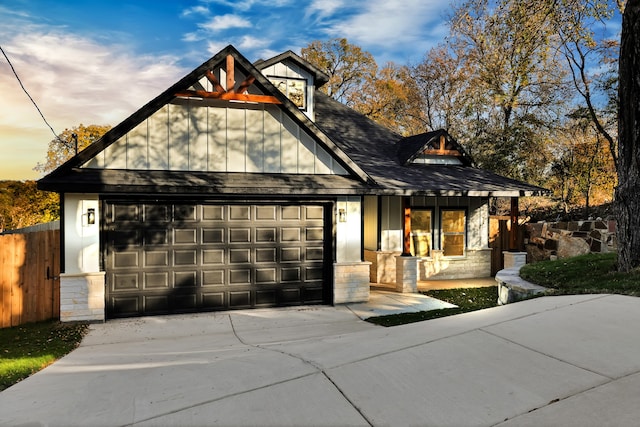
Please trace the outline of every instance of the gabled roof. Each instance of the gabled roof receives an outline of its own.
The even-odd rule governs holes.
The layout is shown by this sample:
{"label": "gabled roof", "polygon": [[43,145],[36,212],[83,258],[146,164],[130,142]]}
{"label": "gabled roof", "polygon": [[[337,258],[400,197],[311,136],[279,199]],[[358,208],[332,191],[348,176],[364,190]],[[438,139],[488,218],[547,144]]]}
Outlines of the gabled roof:
{"label": "gabled roof", "polygon": [[[232,57],[235,65],[246,75],[253,77],[252,83],[263,93],[275,99],[285,113],[295,122],[310,132],[323,147],[335,157],[349,171],[361,182],[370,182],[371,178],[314,125],[308,118],[253,65],[233,47],[230,45],[202,64],[109,131],[98,140],[83,150],[38,182],[38,187],[45,190],[58,191],[64,181],[66,188],[75,188],[80,184],[73,186],[73,181],[77,175],[76,170],[84,164],[164,106],[176,98],[176,94],[188,92],[190,87],[197,86],[199,80],[211,70],[225,63],[228,57]],[[89,174],[84,171],[83,176]],[[298,57],[300,61],[305,61]]]}
{"label": "gabled roof", "polygon": [[[465,165],[438,165],[406,164],[398,159],[399,145],[408,141],[402,136],[376,123],[354,110],[316,90],[316,124],[324,132],[351,158],[358,164],[375,180],[376,187],[371,193],[383,195],[464,196],[476,196],[481,197],[496,196],[515,197],[547,194],[549,190],[498,175],[488,171]],[[432,139],[423,135],[408,140],[411,147],[407,152],[415,152],[424,147],[423,141]],[[405,154],[403,158],[411,158]]]}
{"label": "gabled roof", "polygon": [[467,154],[462,146],[456,141],[444,130],[437,130],[404,138],[398,142],[398,160],[402,165],[406,165],[410,163],[422,153],[438,155],[448,155],[457,157],[463,164],[469,166],[474,165],[471,157]]}
{"label": "gabled roof", "polygon": [[316,88],[320,87],[329,81],[329,76],[317,67],[304,59],[290,50],[287,51],[272,58],[265,60],[260,59],[254,62],[254,66],[259,69],[264,69],[274,64],[288,60],[293,62],[305,69],[314,76],[314,83]]}
{"label": "gabled roof", "polygon": [[[547,190],[472,167],[470,159],[458,144],[448,135],[439,131],[406,138],[374,122],[363,115],[316,90],[314,94],[316,122],[311,121],[253,65],[232,46],[229,46],[188,74],[108,132],[104,136],[38,182],[39,189],[62,192],[135,193],[139,192],[182,195],[197,194],[203,195],[220,194],[242,197],[268,194],[305,197],[341,194],[473,196],[523,196],[547,194]],[[158,170],[127,170],[83,168],[82,166],[178,96],[189,96],[203,87],[198,83],[205,75],[220,87],[219,93],[205,92],[201,95],[230,95],[222,98],[243,101],[245,96],[254,99],[266,99],[274,104],[342,165],[351,176],[330,175],[249,173]],[[441,151],[454,150],[460,152],[463,165],[411,164],[411,160],[421,153],[437,146]],[[229,93],[207,73],[226,64],[227,76],[231,64],[247,78],[235,93],[235,85]],[[287,59],[312,66],[292,52],[286,52],[267,61],[257,62],[260,67]],[[253,92],[245,94],[250,88]]]}

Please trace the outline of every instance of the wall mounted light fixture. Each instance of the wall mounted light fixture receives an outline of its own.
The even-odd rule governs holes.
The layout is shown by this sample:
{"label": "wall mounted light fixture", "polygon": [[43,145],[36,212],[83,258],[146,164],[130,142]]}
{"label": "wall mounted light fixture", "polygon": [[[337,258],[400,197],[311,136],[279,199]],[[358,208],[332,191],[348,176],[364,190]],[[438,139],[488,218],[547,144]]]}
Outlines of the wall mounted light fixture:
{"label": "wall mounted light fixture", "polygon": [[87,211],[87,224],[90,225],[91,225],[95,224],[95,209],[93,208],[88,208]]}
{"label": "wall mounted light fixture", "polygon": [[344,209],[339,209],[338,216],[339,222],[345,222],[347,221],[346,214],[346,210]]}

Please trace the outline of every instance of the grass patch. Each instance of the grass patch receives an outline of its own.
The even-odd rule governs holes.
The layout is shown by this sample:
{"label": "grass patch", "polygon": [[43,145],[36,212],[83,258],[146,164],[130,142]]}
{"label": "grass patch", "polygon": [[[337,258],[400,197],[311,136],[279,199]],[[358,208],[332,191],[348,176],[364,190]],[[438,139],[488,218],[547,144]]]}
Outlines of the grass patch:
{"label": "grass patch", "polygon": [[27,324],[10,328],[0,329],[0,391],[24,379],[47,366],[77,347],[88,329],[87,324],[64,324],[57,321],[49,321]]}
{"label": "grass patch", "polygon": [[490,287],[432,290],[421,293],[432,297],[458,306],[458,308],[448,308],[437,310],[424,311],[415,313],[404,313],[374,317],[366,319],[368,322],[383,326],[394,326],[454,315],[477,310],[493,307],[497,305],[497,286]]}
{"label": "grass patch", "polygon": [[529,282],[553,289],[552,294],[611,293],[640,296],[640,271],[628,273],[621,273],[616,271],[617,253],[607,253],[605,254],[589,254],[570,258],[551,261],[545,261],[526,265],[520,271],[521,277]]}

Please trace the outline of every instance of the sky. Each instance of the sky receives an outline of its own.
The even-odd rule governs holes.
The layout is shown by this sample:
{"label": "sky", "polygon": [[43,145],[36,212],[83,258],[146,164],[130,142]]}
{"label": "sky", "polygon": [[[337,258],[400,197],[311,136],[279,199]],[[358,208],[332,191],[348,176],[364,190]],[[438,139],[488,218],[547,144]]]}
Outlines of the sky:
{"label": "sky", "polygon": [[0,4],[0,45],[10,60],[20,80],[53,129],[49,128],[23,90],[4,56],[0,55],[0,180],[37,179],[43,175],[33,168],[44,162],[48,145],[55,135],[81,124],[116,125],[196,67],[232,43],[248,60],[267,59],[290,49],[297,53],[311,42],[341,37],[371,53],[380,66],[391,60],[399,64],[418,63],[428,50],[443,40],[448,30],[444,24],[450,11],[449,0],[67,0],[3,0]]}

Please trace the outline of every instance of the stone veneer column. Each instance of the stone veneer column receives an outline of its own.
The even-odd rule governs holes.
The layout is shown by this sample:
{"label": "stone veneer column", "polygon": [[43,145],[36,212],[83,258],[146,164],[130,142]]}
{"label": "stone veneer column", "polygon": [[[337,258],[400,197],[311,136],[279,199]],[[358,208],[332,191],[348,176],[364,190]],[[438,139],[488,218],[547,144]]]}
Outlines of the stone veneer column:
{"label": "stone veneer column", "polygon": [[370,270],[371,262],[339,262],[334,264],[334,304],[362,302],[368,302],[370,294]]}
{"label": "stone veneer column", "polygon": [[504,261],[504,267],[505,269],[524,266],[526,263],[527,252],[515,252],[503,251]]}
{"label": "stone veneer column", "polygon": [[418,291],[417,285],[418,279],[418,265],[419,257],[401,256],[396,256],[396,291],[403,293],[417,293]]}
{"label": "stone veneer column", "polygon": [[95,322],[103,322],[105,319],[105,272],[98,272],[96,273],[60,274],[60,320],[63,322],[84,321]]}

